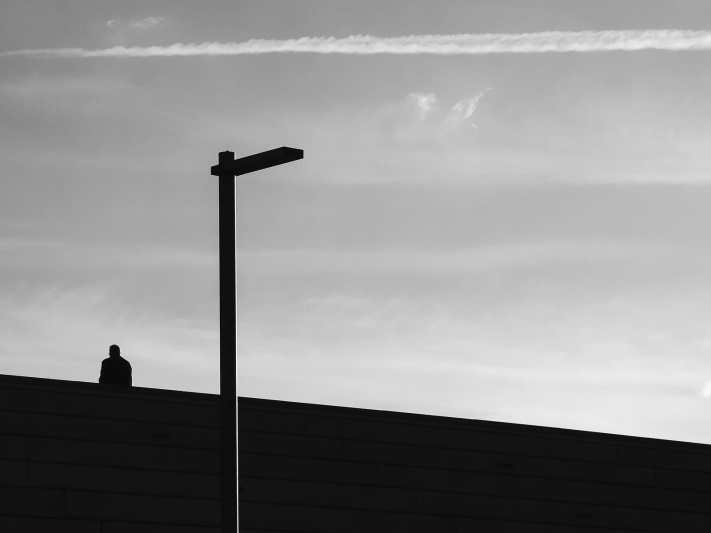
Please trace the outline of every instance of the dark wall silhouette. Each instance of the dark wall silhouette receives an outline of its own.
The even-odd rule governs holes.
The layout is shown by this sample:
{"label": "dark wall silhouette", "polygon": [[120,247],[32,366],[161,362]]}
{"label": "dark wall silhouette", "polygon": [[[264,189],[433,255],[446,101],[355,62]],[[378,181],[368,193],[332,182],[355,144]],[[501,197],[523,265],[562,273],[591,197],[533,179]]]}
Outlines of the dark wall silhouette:
{"label": "dark wall silhouette", "polygon": [[0,533],[219,533],[219,410],[217,397],[212,395],[128,387],[108,387],[98,384],[0,375]]}
{"label": "dark wall silhouette", "polygon": [[[240,533],[272,532],[389,533],[610,533],[614,532],[703,533],[711,532],[711,446],[551,428],[247,398],[239,398]],[[219,533],[219,401],[212,395],[0,375],[0,532],[47,533]]]}
{"label": "dark wall silhouette", "polygon": [[389,412],[239,398],[240,523],[242,532],[272,531],[401,533],[582,533],[643,532],[711,533],[711,446],[542,427]]}

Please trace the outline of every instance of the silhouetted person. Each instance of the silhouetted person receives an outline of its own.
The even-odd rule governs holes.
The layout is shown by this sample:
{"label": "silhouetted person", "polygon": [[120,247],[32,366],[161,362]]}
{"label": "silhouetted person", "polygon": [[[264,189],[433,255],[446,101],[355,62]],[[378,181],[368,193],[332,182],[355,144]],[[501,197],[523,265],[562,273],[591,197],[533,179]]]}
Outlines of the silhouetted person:
{"label": "silhouetted person", "polygon": [[120,348],[116,345],[110,345],[109,352],[110,357],[103,360],[100,374],[99,383],[104,384],[132,386],[132,369],[130,364],[127,360],[120,356]]}

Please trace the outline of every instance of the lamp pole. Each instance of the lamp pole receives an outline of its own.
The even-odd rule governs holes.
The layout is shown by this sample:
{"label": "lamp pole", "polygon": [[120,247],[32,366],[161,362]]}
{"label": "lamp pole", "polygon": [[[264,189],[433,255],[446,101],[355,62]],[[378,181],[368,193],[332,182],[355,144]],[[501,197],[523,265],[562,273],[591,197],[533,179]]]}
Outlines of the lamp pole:
{"label": "lamp pole", "polygon": [[220,361],[221,477],[221,525],[222,533],[238,533],[237,505],[238,501],[237,456],[237,392],[236,381],[237,359],[236,328],[236,244],[235,177],[241,175],[301,159],[303,158],[303,150],[282,147],[235,160],[233,151],[219,152],[219,164],[211,167],[211,175],[219,177],[219,279],[220,301]]}

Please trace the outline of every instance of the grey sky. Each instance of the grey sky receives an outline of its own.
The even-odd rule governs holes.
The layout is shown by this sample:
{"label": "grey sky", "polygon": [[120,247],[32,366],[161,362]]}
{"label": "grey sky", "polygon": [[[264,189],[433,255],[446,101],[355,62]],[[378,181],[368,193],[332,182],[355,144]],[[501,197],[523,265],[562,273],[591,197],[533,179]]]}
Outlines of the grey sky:
{"label": "grey sky", "polygon": [[709,51],[624,51],[480,55],[366,55],[291,53],[210,57],[51,57],[2,55],[20,50],[125,48],[217,43],[372,35],[381,38],[464,34],[665,30],[711,31],[709,2],[626,1],[366,2],[259,2],[88,2],[15,2],[1,8],[0,39],[0,372],[94,382],[108,346],[116,342],[135,368],[134,385],[211,392],[218,392],[217,186],[209,171],[221,150],[232,149],[240,156],[284,145],[305,149],[306,159],[238,180],[239,391],[241,395],[489,419],[706,442],[711,340],[710,165]]}

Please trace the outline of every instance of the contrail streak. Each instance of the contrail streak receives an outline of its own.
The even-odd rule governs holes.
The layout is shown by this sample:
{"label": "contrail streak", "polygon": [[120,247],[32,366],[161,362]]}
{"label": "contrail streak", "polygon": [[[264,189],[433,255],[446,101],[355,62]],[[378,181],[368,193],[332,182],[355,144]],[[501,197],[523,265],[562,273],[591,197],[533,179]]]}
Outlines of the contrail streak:
{"label": "contrail streak", "polygon": [[470,55],[514,53],[579,52],[657,50],[677,51],[711,50],[711,31],[657,29],[653,30],[624,30],[571,32],[559,31],[513,34],[492,33],[488,34],[422,35],[383,38],[367,35],[357,35],[344,38],[326,37],[307,37],[283,40],[252,39],[244,42],[187,44],[178,43],[168,46],[130,47],[117,46],[112,48],[91,50],[82,48],[30,49],[3,52],[0,56],[31,56],[69,58],[87,58],[106,57],[127,58],[244,55],[271,53],[306,53],[367,55],[374,54],[409,54]]}

